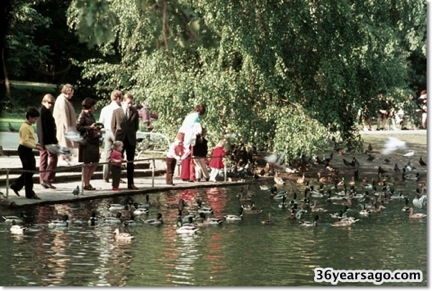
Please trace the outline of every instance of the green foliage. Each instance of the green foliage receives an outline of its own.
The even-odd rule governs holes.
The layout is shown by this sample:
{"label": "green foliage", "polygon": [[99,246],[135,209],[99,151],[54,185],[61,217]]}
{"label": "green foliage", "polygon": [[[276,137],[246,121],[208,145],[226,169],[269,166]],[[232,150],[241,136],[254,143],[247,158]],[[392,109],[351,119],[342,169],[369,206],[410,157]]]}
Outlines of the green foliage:
{"label": "green foliage", "polygon": [[49,18],[42,15],[34,8],[36,6],[47,1],[48,0],[37,0],[33,1],[18,0],[12,1],[11,10],[9,13],[9,23],[7,31],[9,32],[6,36],[6,48],[5,63],[7,70],[13,74],[13,76],[20,76],[26,73],[27,68],[38,67],[50,57],[50,51],[48,45],[39,45],[35,43],[34,36],[35,32],[39,29],[45,29],[51,25],[51,22]]}
{"label": "green foliage", "polygon": [[354,119],[359,108],[366,104],[373,107],[378,95],[383,94],[403,101],[409,91],[409,76],[421,74],[413,71],[410,57],[415,53],[417,62],[425,59],[425,3],[419,0],[377,1],[240,1],[219,0],[215,1],[120,0],[100,1],[79,0],[72,3],[69,12],[69,23],[89,45],[95,45],[103,56],[76,63],[83,67],[83,77],[94,82],[96,91],[106,92],[116,88],[133,93],[138,102],[148,102],[159,115],[158,130],[171,137],[176,133],[184,117],[198,103],[205,103],[208,111],[201,121],[207,129],[210,142],[214,144],[221,138],[229,136],[232,142],[283,152],[293,158],[314,152],[324,144],[329,132],[340,134],[354,150],[361,141],[353,131]]}

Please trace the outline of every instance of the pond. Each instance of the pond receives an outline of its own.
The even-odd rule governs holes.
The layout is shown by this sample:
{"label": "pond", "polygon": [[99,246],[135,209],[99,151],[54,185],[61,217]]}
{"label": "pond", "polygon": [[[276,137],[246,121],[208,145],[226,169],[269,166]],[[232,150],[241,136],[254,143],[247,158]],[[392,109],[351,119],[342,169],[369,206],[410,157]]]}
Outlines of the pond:
{"label": "pond", "polygon": [[[18,215],[24,210],[26,230],[22,235],[10,234],[10,225],[4,222],[0,224],[1,237],[0,246],[0,286],[220,286],[333,286],[327,282],[314,282],[314,268],[332,268],[336,270],[419,270],[423,275],[422,282],[385,282],[380,286],[427,286],[427,219],[410,219],[402,209],[405,205],[403,199],[392,200],[385,204],[385,209],[368,217],[359,216],[360,206],[352,206],[347,214],[360,219],[349,227],[335,227],[331,225],[337,220],[329,215],[345,208],[340,205],[329,204],[324,198],[312,198],[312,203],[316,200],[319,207],[325,208],[328,212],[320,213],[317,227],[303,227],[298,220],[289,220],[290,210],[278,207],[281,201],[270,196],[270,191],[260,189],[259,184],[251,184],[246,190],[254,194],[253,198],[256,208],[264,210],[259,214],[244,214],[243,220],[237,224],[224,222],[219,226],[200,227],[196,235],[181,235],[176,233],[177,206],[181,197],[192,209],[198,198],[213,209],[213,217],[221,218],[227,214],[237,214],[241,204],[237,196],[246,186],[219,187],[168,191],[149,195],[151,205],[146,218],[154,218],[159,211],[163,215],[164,225],[157,227],[140,222],[121,227],[121,231],[130,232],[134,237],[131,242],[115,241],[113,232],[119,225],[101,222],[111,212],[107,209],[111,203],[125,203],[126,197],[78,202],[68,204],[42,205],[29,208],[3,211],[3,215]],[[62,215],[67,213],[70,222],[67,227],[50,228],[47,222]],[[292,191],[299,193],[297,200],[302,200],[304,187],[289,183],[278,189],[288,191],[288,200],[292,199]],[[408,181],[398,188],[409,197],[410,207],[415,193],[416,181]],[[99,215],[99,223],[94,226],[86,224],[93,210]],[[338,285],[353,286],[378,286],[371,282],[345,282]],[[146,203],[146,194],[131,196],[136,203]],[[274,225],[263,225],[260,221],[267,220],[270,212]],[[301,217],[305,220],[312,220],[315,214],[309,211]],[[426,213],[424,208],[415,211]]]}

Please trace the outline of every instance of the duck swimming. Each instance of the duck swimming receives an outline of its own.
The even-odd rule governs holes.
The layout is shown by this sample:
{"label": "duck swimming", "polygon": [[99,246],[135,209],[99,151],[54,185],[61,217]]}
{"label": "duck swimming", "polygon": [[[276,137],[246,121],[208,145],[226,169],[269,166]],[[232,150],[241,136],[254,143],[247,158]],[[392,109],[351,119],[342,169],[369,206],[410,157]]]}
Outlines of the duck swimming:
{"label": "duck swimming", "polygon": [[49,221],[48,223],[48,227],[51,228],[55,228],[68,227],[69,223],[69,217],[66,213],[65,215],[63,215],[62,219],[58,219]]}
{"label": "duck swimming", "polygon": [[319,220],[319,216],[317,215],[315,215],[313,220],[312,222],[306,221],[299,221],[299,223],[301,226],[308,227],[313,227],[317,226],[317,221]]}
{"label": "duck swimming", "polygon": [[269,219],[261,221],[261,224],[266,225],[273,225],[274,223],[274,221],[272,219],[271,211],[270,213],[269,211],[268,218]]}
{"label": "duck swimming", "polygon": [[420,213],[414,213],[414,210],[411,206],[409,216],[410,219],[419,219],[426,218],[427,216],[426,214]]}
{"label": "duck swimming", "polygon": [[6,224],[13,224],[14,221],[17,224],[21,224],[23,223],[23,219],[25,216],[23,212],[20,212],[19,216],[12,215],[8,216],[2,216],[3,219]]}
{"label": "duck swimming", "polygon": [[157,213],[157,215],[155,219],[150,219],[144,220],[144,223],[152,225],[159,226],[163,224],[164,223],[162,219],[162,215],[161,213]]}
{"label": "duck swimming", "polygon": [[225,215],[224,217],[227,222],[237,222],[242,221],[243,217],[243,208],[241,207],[240,206],[239,213],[238,215],[230,214]]}
{"label": "duck swimming", "polygon": [[115,240],[121,242],[132,242],[130,241],[134,238],[131,234],[127,233],[121,233],[119,229],[117,228],[116,228],[113,233],[115,234]]}
{"label": "duck swimming", "polygon": [[26,229],[24,226],[16,224],[13,224],[10,229],[10,232],[13,234],[20,234],[18,235],[24,234],[24,232]]}
{"label": "duck swimming", "polygon": [[177,226],[176,233],[179,234],[190,234],[192,235],[197,233],[199,229],[195,226],[191,225],[183,225],[181,218],[177,220]]}

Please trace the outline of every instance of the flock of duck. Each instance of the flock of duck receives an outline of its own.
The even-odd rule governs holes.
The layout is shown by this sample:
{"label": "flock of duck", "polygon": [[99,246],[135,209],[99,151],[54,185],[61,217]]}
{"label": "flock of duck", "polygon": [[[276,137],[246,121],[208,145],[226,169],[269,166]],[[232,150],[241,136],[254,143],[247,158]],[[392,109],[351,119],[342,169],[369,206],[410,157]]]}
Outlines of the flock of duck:
{"label": "flock of duck", "polygon": [[[284,179],[278,175],[278,166],[274,161],[272,165],[276,170],[274,177],[274,185],[260,185],[260,191],[250,191],[250,185],[243,186],[237,195],[238,203],[238,213],[232,214],[227,214],[220,218],[213,217],[214,210],[200,199],[195,199],[194,203],[179,199],[178,205],[173,206],[178,209],[176,223],[176,234],[197,234],[201,227],[212,226],[219,226],[223,223],[237,223],[243,221],[246,216],[263,214],[263,210],[258,208],[254,201],[254,195],[268,195],[271,202],[272,209],[278,208],[287,210],[287,220],[298,223],[299,227],[317,227],[319,220],[325,216],[332,220],[331,226],[338,227],[350,227],[364,217],[368,217],[386,210],[387,204],[393,201],[403,201],[404,205],[402,209],[410,219],[425,219],[426,213],[417,212],[413,209],[426,210],[427,202],[426,186],[416,183],[415,192],[406,194],[395,189],[394,176],[398,174],[400,182],[414,181],[419,182],[419,173],[411,162],[414,152],[408,152],[405,156],[409,159],[407,164],[400,169],[396,163],[392,170],[384,166],[379,165],[376,177],[369,180],[359,174],[360,164],[354,156],[351,161],[343,158],[343,167],[352,172],[352,179],[347,181],[340,175],[341,170],[332,165],[333,153],[327,158],[321,160],[316,157],[310,160],[310,166],[318,168],[317,177],[306,179],[304,171],[297,180],[291,181],[293,187],[288,192]],[[90,226],[101,224],[114,225],[113,239],[120,242],[130,242],[134,238],[132,234],[122,231],[123,227],[141,223],[156,226],[164,225],[162,214],[159,209],[161,205],[159,199],[151,203],[147,194],[145,203],[136,203],[132,197],[127,197],[124,204],[110,204],[101,218],[94,210],[87,222],[70,221],[69,216],[65,214],[60,218],[47,222],[48,227],[52,229],[66,228],[72,223],[86,223]],[[23,234],[26,230],[23,219],[25,215],[21,212],[19,216],[2,216],[5,222],[11,225],[10,230],[11,234]],[[371,144],[365,152],[367,156],[365,160],[371,163],[376,160],[372,155],[373,150]],[[271,210],[265,220],[260,220],[263,225],[275,225]],[[150,219],[148,218],[151,206],[158,209],[156,216]],[[284,166],[284,171],[293,174],[299,172]],[[423,167],[427,164],[420,158],[418,167]],[[330,208],[340,210],[331,213]],[[311,220],[304,219],[306,213]],[[389,163],[384,159],[385,164]]]}

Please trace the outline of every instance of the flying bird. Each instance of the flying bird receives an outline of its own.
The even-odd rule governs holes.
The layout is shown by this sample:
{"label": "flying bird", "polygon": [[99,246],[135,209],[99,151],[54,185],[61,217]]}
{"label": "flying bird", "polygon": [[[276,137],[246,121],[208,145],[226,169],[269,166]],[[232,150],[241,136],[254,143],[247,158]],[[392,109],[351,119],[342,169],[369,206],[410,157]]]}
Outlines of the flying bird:
{"label": "flying bird", "polygon": [[74,129],[73,127],[69,127],[65,132],[64,134],[66,139],[79,143],[83,141],[83,139],[79,132]]}
{"label": "flying bird", "polygon": [[388,141],[385,143],[384,147],[381,152],[384,155],[386,155],[390,154],[395,151],[401,149],[407,149],[407,147],[406,142],[394,137],[388,137]]}

